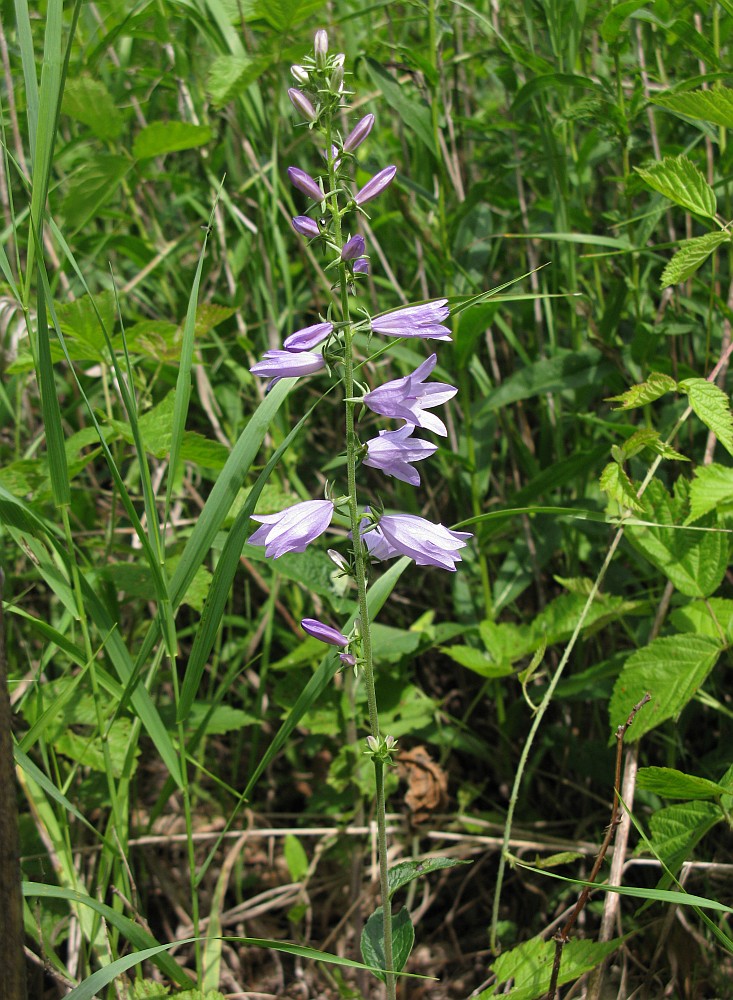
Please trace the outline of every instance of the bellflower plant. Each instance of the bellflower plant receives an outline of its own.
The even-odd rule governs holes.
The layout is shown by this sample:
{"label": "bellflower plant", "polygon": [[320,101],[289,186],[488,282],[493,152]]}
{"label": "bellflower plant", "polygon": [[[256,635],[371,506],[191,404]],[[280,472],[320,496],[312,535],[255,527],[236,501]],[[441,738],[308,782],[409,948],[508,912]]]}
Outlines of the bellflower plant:
{"label": "bellflower plant", "polygon": [[[434,454],[437,445],[412,436],[416,427],[446,436],[445,424],[430,410],[449,401],[458,390],[447,383],[427,381],[438,361],[434,353],[408,375],[365,392],[355,383],[355,342],[374,333],[389,337],[450,341],[448,300],[441,298],[368,317],[364,307],[352,311],[352,298],[358,294],[358,278],[369,270],[364,237],[355,230],[366,205],[384,193],[395,180],[398,168],[386,165],[355,191],[352,177],[356,154],[375,126],[374,114],[366,114],[343,138],[338,125],[348,110],[344,103],[344,55],[330,55],[327,34],[322,28],[316,33],[313,53],[290,71],[299,87],[288,90],[289,99],[312,133],[320,138],[323,169],[317,179],[294,164],[287,171],[292,186],[312,203],[291,221],[296,234],[318,243],[327,259],[326,268],[337,276],[326,318],[297,330],[285,339],[282,350],[270,350],[250,369],[255,375],[276,378],[315,374],[325,369],[342,380],[345,406],[346,490],[341,498],[304,501],[279,512],[253,517],[260,525],[248,541],[265,547],[266,557],[277,558],[289,552],[301,552],[327,530],[336,509],[350,521],[351,560],[331,552],[341,572],[352,576],[356,585],[358,610],[350,630],[344,631],[309,617],[300,622],[306,633],[339,650],[341,664],[353,666],[363,677],[367,698],[370,731],[366,751],[375,769],[381,908],[365,926],[370,955],[375,934],[383,947],[384,968],[378,975],[385,982],[388,1000],[395,1000],[395,975],[405,962],[395,969],[388,875],[384,767],[391,764],[396,740],[380,733],[367,594],[367,576],[370,563],[406,554],[418,565],[454,571],[471,536],[408,514],[389,514],[360,508],[357,487],[357,468],[360,463],[418,487],[422,478],[413,466]],[[356,412],[363,405],[377,415],[402,422],[397,428],[385,428],[364,444],[359,441]],[[314,348],[322,344],[327,351],[328,363]]]}

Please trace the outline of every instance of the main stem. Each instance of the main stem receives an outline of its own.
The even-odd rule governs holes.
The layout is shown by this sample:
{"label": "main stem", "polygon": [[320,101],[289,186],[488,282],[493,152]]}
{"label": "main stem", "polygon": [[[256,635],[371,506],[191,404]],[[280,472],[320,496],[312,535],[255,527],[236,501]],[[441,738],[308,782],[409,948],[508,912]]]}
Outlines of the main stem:
{"label": "main stem", "polygon": [[[370,623],[367,596],[367,575],[363,544],[361,540],[356,477],[359,446],[356,430],[354,390],[353,330],[350,319],[349,290],[345,263],[339,262],[340,311],[344,322],[344,384],[346,415],[347,486],[349,516],[351,525],[355,579],[357,584],[362,667],[366,690],[371,734],[378,741],[380,736],[373,663]],[[393,970],[392,927],[391,903],[389,898],[386,817],[383,771],[383,762],[373,757],[377,792],[377,830],[380,888],[383,912],[385,970]],[[340,251],[344,244],[337,195],[333,194],[330,199],[330,208],[334,226],[334,241]],[[336,186],[335,170],[331,152],[332,147],[331,126],[329,121],[326,148],[329,152],[329,187],[332,192]],[[385,971],[387,1000],[396,1000],[395,976],[390,971]]]}

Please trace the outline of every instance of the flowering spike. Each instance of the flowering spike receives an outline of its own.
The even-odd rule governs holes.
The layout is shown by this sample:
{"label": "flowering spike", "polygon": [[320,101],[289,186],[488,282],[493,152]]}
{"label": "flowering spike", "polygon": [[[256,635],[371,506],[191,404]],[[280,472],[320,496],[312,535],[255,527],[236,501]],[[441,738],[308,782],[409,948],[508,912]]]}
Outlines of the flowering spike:
{"label": "flowering spike", "polygon": [[353,152],[368,136],[374,124],[375,119],[373,114],[369,114],[360,120],[344,141],[342,149],[346,152]]}
{"label": "flowering spike", "polygon": [[349,239],[342,248],[341,255],[341,261],[353,260],[362,256],[365,252],[365,241],[363,236],[356,234]]}
{"label": "flowering spike", "polygon": [[325,500],[313,500],[295,504],[276,514],[252,516],[252,520],[259,522],[262,526],[249,537],[248,542],[254,545],[264,545],[266,558],[277,558],[289,552],[302,552],[309,544],[329,527],[334,509],[334,502]]}
{"label": "flowering spike", "polygon": [[313,325],[299,330],[287,337],[283,344],[286,352],[307,352],[325,340],[333,330],[333,323],[327,322]]}
{"label": "flowering spike", "polygon": [[323,193],[314,179],[300,168],[290,166],[287,170],[288,176],[293,186],[315,201],[320,202],[323,200]]}
{"label": "flowering spike", "polygon": [[325,363],[321,354],[304,350],[297,353],[286,350],[273,350],[265,352],[262,360],[253,365],[250,369],[251,373],[259,376],[279,378],[288,377],[297,377],[314,373],[325,367]]}
{"label": "flowering spike", "polygon": [[364,465],[379,469],[389,475],[415,486],[419,486],[421,481],[420,474],[410,463],[425,460],[437,450],[437,446],[421,440],[409,440],[414,430],[414,425],[406,425],[395,431],[381,430],[378,437],[367,442],[368,456],[363,460]]}
{"label": "flowering spike", "polygon": [[347,637],[338,630],[315,619],[303,619],[300,624],[304,631],[309,635],[325,643],[337,646],[344,647],[348,645],[349,641]]}
{"label": "flowering spike", "polygon": [[450,330],[440,322],[448,317],[447,299],[441,299],[419,305],[398,309],[371,319],[371,328],[373,332],[396,337],[415,337],[447,341],[451,341]]}
{"label": "flowering spike", "polygon": [[390,185],[396,174],[396,166],[388,166],[371,178],[357,193],[354,198],[355,203],[360,207],[380,194]]}
{"label": "flowering spike", "polygon": [[427,409],[444,404],[457,393],[457,388],[448,384],[438,382],[426,384],[424,380],[434,369],[437,362],[437,354],[433,354],[409,375],[386,383],[365,394],[362,400],[370,410],[380,415],[404,420],[409,424],[432,431],[442,436],[447,436],[447,431],[443,422],[434,414],[428,413]]}
{"label": "flowering spike", "polygon": [[312,238],[320,236],[320,231],[316,221],[306,216],[298,216],[292,219],[292,225],[296,232],[302,235]]}
{"label": "flowering spike", "polygon": [[288,91],[288,95],[295,109],[300,112],[302,116],[311,122],[315,122],[317,118],[317,113],[312,103],[306,95],[299,90],[291,87]]}

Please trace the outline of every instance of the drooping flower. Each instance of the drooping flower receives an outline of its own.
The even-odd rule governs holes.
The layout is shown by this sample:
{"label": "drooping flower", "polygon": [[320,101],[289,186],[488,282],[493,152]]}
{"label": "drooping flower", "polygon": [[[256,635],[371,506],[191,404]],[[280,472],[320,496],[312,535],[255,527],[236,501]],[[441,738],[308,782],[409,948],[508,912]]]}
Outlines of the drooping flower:
{"label": "drooping flower", "polygon": [[252,519],[262,525],[248,539],[249,544],[265,546],[265,555],[269,558],[277,558],[289,552],[302,552],[309,544],[329,527],[334,509],[334,502],[326,500],[312,500],[295,504],[278,513],[267,515],[253,515]]}
{"label": "drooping flower", "polygon": [[305,118],[309,121],[315,122],[317,118],[317,113],[311,101],[306,95],[296,88],[289,88],[288,95],[295,109]]}
{"label": "drooping flower", "polygon": [[314,179],[300,168],[290,166],[287,171],[288,176],[293,186],[315,201],[320,202],[323,200],[323,194],[320,188]]}
{"label": "drooping flower", "polygon": [[326,366],[321,353],[307,351],[293,352],[286,350],[272,350],[265,352],[262,360],[254,364],[250,369],[252,373],[259,376],[275,378],[296,377],[315,373]]}
{"label": "drooping flower", "polygon": [[353,260],[364,255],[366,249],[364,237],[360,234],[356,234],[349,239],[344,245],[341,252],[341,261]]}
{"label": "drooping flower", "polygon": [[285,351],[298,353],[303,352],[310,351],[316,346],[325,340],[333,330],[333,324],[329,322],[324,322],[310,326],[297,331],[287,337],[283,344]]}
{"label": "drooping flower", "polygon": [[315,619],[303,619],[300,624],[304,631],[311,636],[325,643],[337,646],[343,647],[347,646],[349,641],[347,637],[335,628],[327,625]]}
{"label": "drooping flower", "polygon": [[388,542],[384,535],[379,531],[377,527],[372,527],[373,523],[371,516],[371,510],[368,505],[365,509],[365,515],[360,522],[360,534],[371,557],[378,561],[383,561],[400,554],[398,550]]}
{"label": "drooping flower", "polygon": [[433,354],[410,374],[383,384],[365,395],[363,401],[372,411],[386,417],[402,419],[408,423],[434,432],[442,436],[447,436],[446,427],[437,415],[427,412],[428,409],[445,403],[457,393],[457,388],[445,383],[426,383],[425,380],[435,368],[437,361],[437,354]]}
{"label": "drooping flower", "polygon": [[370,274],[370,267],[369,260],[365,256],[354,262],[353,270],[355,274],[359,273]]}
{"label": "drooping flower", "polygon": [[354,197],[355,203],[360,206],[371,200],[380,194],[387,188],[394,178],[396,174],[396,166],[388,166],[372,177],[357,193]]}
{"label": "drooping flower", "polygon": [[447,299],[439,299],[419,305],[404,307],[371,319],[371,331],[385,335],[399,337],[413,337],[446,341],[451,341],[450,330],[441,323],[449,314]]}
{"label": "drooping flower", "polygon": [[307,216],[298,216],[292,219],[292,225],[296,232],[310,238],[314,238],[320,236],[320,231],[317,222]]}
{"label": "drooping flower", "polygon": [[343,150],[346,152],[353,152],[368,136],[374,124],[375,119],[373,114],[368,114],[361,119],[343,142]]}
{"label": "drooping flower", "polygon": [[370,440],[367,444],[368,453],[363,462],[364,465],[379,469],[389,475],[418,487],[421,481],[420,474],[410,463],[427,459],[437,450],[437,446],[425,441],[410,439],[415,425],[407,424],[395,431],[381,430],[377,438]]}
{"label": "drooping flower", "polygon": [[[468,539],[472,537],[471,533],[454,531],[439,524],[435,524],[415,515],[400,514],[382,516],[376,528],[363,536],[371,555],[378,559],[390,558],[395,555],[406,555],[414,559],[417,565],[431,565],[451,571],[455,571],[455,564],[461,561],[459,550],[465,546]],[[377,536],[370,544],[370,536]]]}

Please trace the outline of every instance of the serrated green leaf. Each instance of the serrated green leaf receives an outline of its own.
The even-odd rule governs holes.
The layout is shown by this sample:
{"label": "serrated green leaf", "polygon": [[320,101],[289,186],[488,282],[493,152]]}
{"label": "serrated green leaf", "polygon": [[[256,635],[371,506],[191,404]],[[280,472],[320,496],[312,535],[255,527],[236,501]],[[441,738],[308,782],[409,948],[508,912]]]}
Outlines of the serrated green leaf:
{"label": "serrated green leaf", "polygon": [[693,523],[709,512],[733,504],[733,469],[715,463],[705,466],[698,466],[695,470],[695,477],[690,485],[690,512],[686,523]]}
{"label": "serrated green leaf", "polygon": [[660,280],[660,287],[664,288],[685,281],[695,273],[713,251],[722,244],[730,241],[730,237],[727,231],[722,231],[711,232],[689,240],[683,241],[679,249],[665,267]]}
{"label": "serrated green leaf", "polygon": [[248,56],[226,54],[218,56],[211,65],[207,78],[206,87],[214,108],[220,109],[243,92],[260,77],[270,64],[270,60],[264,57],[252,58]]}
{"label": "serrated green leaf", "polygon": [[689,858],[695,846],[703,836],[719,822],[724,819],[724,813],[718,805],[702,801],[692,801],[658,809],[653,812],[650,819],[650,840],[652,848],[660,859],[672,870],[678,869],[682,862]]}
{"label": "serrated green leaf", "polygon": [[659,432],[652,427],[643,427],[636,431],[624,442],[623,451],[625,458],[630,458],[647,448],[667,459],[682,461],[689,461],[689,459],[661,440]]}
{"label": "serrated green leaf", "polygon": [[661,767],[644,767],[639,769],[637,776],[637,786],[652,792],[660,796],[668,798],[694,800],[706,800],[715,799],[726,793],[726,789],[714,782],[704,778],[688,774],[673,768]]}
{"label": "serrated green leaf", "polygon": [[455,645],[448,647],[441,647],[441,651],[455,662],[483,677],[497,678],[510,675],[513,671],[511,663],[494,660],[488,655],[484,651],[463,645]]}
{"label": "serrated green leaf", "polygon": [[[626,530],[626,537],[632,545],[644,554],[649,561],[664,573],[677,589],[687,596],[702,598],[711,596],[721,583],[728,563],[728,536],[718,531],[704,531],[690,530],[683,527],[687,510],[686,502],[678,496],[672,497],[658,480],[652,480],[641,499],[642,515],[649,525],[629,525]],[[711,513],[701,527],[715,528],[718,523]]]}
{"label": "serrated green leaf", "polygon": [[133,143],[133,156],[137,159],[143,159],[155,157],[178,151],[199,147],[208,143],[213,135],[210,126],[193,125],[185,122],[156,122],[142,129],[136,136]]}
{"label": "serrated green leaf", "polygon": [[396,891],[414,880],[434,871],[441,870],[473,862],[449,858],[431,857],[420,861],[408,860],[395,865],[389,869],[388,876],[389,895],[390,900]]}
{"label": "serrated green leaf", "polygon": [[646,692],[651,692],[652,700],[637,714],[633,726],[626,730],[625,742],[635,741],[666,720],[675,717],[691,699],[709,675],[722,651],[721,643],[703,636],[681,634],[659,638],[629,656],[616,682],[609,707],[611,728],[613,732],[626,721],[631,710],[644,696]]}
{"label": "serrated green leaf", "polygon": [[642,509],[636,495],[636,491],[624,469],[616,462],[610,462],[602,471],[599,482],[600,489],[608,495],[610,499],[616,501],[621,509],[629,509],[638,511]]}
{"label": "serrated green leaf", "polygon": [[[384,923],[383,910],[381,905],[369,918],[363,930],[361,940],[361,952],[365,963],[377,971],[387,969],[384,954]],[[392,972],[400,972],[404,967],[411,952],[414,942],[414,929],[407,908],[403,908],[392,916],[392,937],[393,967]],[[375,971],[375,975],[384,982],[386,978],[383,972]]]}
{"label": "serrated green leaf", "polygon": [[717,86],[713,89],[660,94],[651,97],[652,103],[695,119],[709,122],[728,128],[733,128],[733,89]]}
{"label": "serrated green leaf", "polygon": [[607,398],[607,402],[618,402],[622,404],[614,409],[626,410],[645,405],[676,389],[678,384],[669,376],[662,373],[652,372],[644,382],[634,386],[617,396]]}
{"label": "serrated green leaf", "polygon": [[683,153],[675,157],[669,156],[644,168],[634,168],[649,186],[682,207],[700,216],[714,218],[716,213],[716,200],[714,192],[705,179],[702,173]]}
{"label": "serrated green leaf", "polygon": [[721,642],[733,639],[733,600],[715,597],[711,597],[701,601],[693,601],[682,607],[674,609],[670,615],[670,623],[680,631],[705,635]]}
{"label": "serrated green leaf", "polygon": [[113,140],[119,137],[124,126],[124,118],[101,80],[95,79],[87,75],[67,78],[64,89],[62,103],[62,112],[72,118],[88,126],[97,137],[103,140]]}
{"label": "serrated green leaf", "polygon": [[[507,993],[502,991],[501,996],[515,1000],[538,1000],[548,992],[555,951],[555,943],[535,937],[515,948],[501,954],[490,967],[497,977],[497,984],[477,996],[474,1000],[486,1000],[497,996],[497,990],[505,983],[512,981],[513,985]],[[619,939],[601,943],[586,940],[572,939],[564,945],[560,973],[556,984],[560,986],[573,981],[591,970],[621,946],[623,940]]]}
{"label": "serrated green leaf", "polygon": [[679,383],[679,389],[687,394],[689,402],[694,412],[717,437],[719,441],[728,452],[733,456],[733,416],[728,395],[716,385],[706,379],[698,378],[691,378]]}

